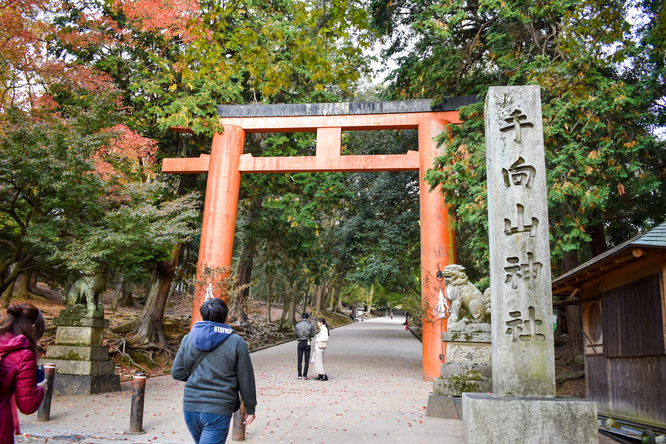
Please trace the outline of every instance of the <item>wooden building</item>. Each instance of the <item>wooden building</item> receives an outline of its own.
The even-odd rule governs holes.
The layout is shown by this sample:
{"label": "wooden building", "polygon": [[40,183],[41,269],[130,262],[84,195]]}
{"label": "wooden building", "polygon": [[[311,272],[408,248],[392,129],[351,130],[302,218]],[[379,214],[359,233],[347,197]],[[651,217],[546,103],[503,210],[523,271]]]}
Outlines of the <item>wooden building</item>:
{"label": "wooden building", "polygon": [[599,414],[661,429],[666,427],[666,222],[646,233],[642,234],[594,258],[553,281],[553,295],[565,295],[569,303],[580,303],[583,317],[587,398],[597,402]]}

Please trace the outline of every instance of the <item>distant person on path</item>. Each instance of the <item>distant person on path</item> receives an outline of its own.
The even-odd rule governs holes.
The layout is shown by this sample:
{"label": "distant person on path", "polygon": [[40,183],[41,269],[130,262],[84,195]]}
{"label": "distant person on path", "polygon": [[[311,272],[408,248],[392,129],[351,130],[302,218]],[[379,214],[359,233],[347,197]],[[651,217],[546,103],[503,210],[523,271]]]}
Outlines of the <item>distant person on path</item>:
{"label": "distant person on path", "polygon": [[304,312],[301,316],[301,321],[296,324],[294,330],[295,335],[298,342],[297,349],[297,363],[298,379],[308,379],[307,374],[308,374],[311,350],[311,343],[312,339],[315,335],[315,328],[308,320],[310,315]]}
{"label": "distant person on path", "polygon": [[225,302],[215,297],[204,302],[200,309],[203,321],[195,323],[191,332],[183,338],[172,368],[172,378],[186,382],[184,391],[183,406],[185,421],[196,444],[225,443],[228,434],[232,413],[240,408],[239,391],[247,411],[243,423],[248,426],[255,419],[256,393],[254,373],[248,350],[244,340],[225,324],[228,312],[228,308]]}
{"label": "distant person on path", "polygon": [[317,320],[319,331],[315,338],[315,350],[313,360],[315,367],[315,371],[318,375],[317,380],[329,381],[324,368],[324,353],[329,337],[329,331],[327,322],[325,318],[320,318]]}
{"label": "distant person on path", "polygon": [[42,336],[45,330],[45,322],[40,310],[31,304],[25,303],[11,306],[7,310],[8,315],[0,329],[0,444],[10,444],[14,442],[13,434],[20,434],[18,419],[17,408],[24,414],[31,414],[37,411],[43,399],[45,382],[37,382],[37,342]]}

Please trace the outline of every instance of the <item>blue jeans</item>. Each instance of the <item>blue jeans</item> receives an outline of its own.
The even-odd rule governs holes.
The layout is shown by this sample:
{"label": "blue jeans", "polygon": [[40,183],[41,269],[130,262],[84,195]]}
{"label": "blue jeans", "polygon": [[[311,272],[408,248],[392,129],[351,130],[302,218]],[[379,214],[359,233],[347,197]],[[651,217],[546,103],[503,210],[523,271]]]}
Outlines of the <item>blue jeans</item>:
{"label": "blue jeans", "polygon": [[184,416],[186,424],[196,444],[225,444],[228,433],[231,419],[230,416],[208,413],[188,412],[184,412]]}

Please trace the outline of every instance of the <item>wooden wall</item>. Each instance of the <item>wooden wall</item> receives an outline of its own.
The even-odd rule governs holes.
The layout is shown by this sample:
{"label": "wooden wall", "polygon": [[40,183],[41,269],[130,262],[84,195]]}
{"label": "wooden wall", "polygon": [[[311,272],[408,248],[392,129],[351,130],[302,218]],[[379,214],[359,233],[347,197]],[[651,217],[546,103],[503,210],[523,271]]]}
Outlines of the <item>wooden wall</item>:
{"label": "wooden wall", "polygon": [[602,293],[602,316],[604,343],[604,356],[609,357],[626,357],[650,355],[663,355],[665,351],[661,307],[660,275],[654,275],[630,284]]}
{"label": "wooden wall", "polygon": [[587,398],[597,402],[599,413],[615,417],[619,419],[626,419],[645,424],[666,427],[666,357],[666,356],[655,356],[605,359],[601,356],[591,356],[586,358],[586,366]]}
{"label": "wooden wall", "polygon": [[587,398],[597,401],[599,413],[643,423],[666,427],[666,357],[664,344],[663,305],[661,274],[657,274],[630,284],[604,292],[601,296],[603,334],[603,353],[586,355],[586,372]]}

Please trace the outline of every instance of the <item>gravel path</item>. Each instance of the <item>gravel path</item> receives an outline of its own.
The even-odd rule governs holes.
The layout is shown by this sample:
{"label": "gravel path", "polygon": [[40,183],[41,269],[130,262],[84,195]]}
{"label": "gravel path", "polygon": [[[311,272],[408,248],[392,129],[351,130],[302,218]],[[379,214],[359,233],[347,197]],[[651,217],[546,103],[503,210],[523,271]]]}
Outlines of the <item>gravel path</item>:
{"label": "gravel path", "polygon": [[[325,358],[325,364],[329,381],[297,380],[295,341],[252,353],[258,392],[257,418],[247,429],[245,443],[314,443],[318,444],[393,443],[462,444],[462,421],[428,417],[425,413],[428,396],[432,389],[432,383],[422,381],[421,344],[402,324],[404,317],[391,320],[383,318],[369,319],[332,330]],[[183,384],[168,377],[151,378],[147,384],[143,425],[147,433],[142,435],[123,434],[129,427],[130,391],[126,386],[123,392],[79,397],[55,397],[52,406],[52,421],[44,423],[35,422],[36,415],[21,417],[24,437],[18,437],[17,442],[65,443],[72,442],[101,444],[122,442],[141,443],[169,443],[192,442],[183,420],[181,401]],[[612,443],[609,438],[600,436],[600,443]]]}
{"label": "gravel path", "polygon": [[[286,443],[395,443],[461,443],[462,421],[425,417],[426,402],[433,384],[422,381],[421,344],[403,327],[404,317],[391,320],[383,318],[370,319],[332,330],[325,361],[329,381],[298,380],[296,369],[296,342],[291,342],[252,353],[258,392],[257,420],[247,428],[245,442]],[[182,417],[182,384],[167,377],[151,378],[147,384],[143,425],[147,433],[142,435],[123,434],[129,427],[130,391],[125,385],[122,392],[78,397],[57,396],[53,399],[51,421],[44,423],[36,422],[36,415],[21,416],[23,437],[17,437],[17,442],[61,442],[104,443],[121,441],[138,443],[155,442],[192,442]]]}

